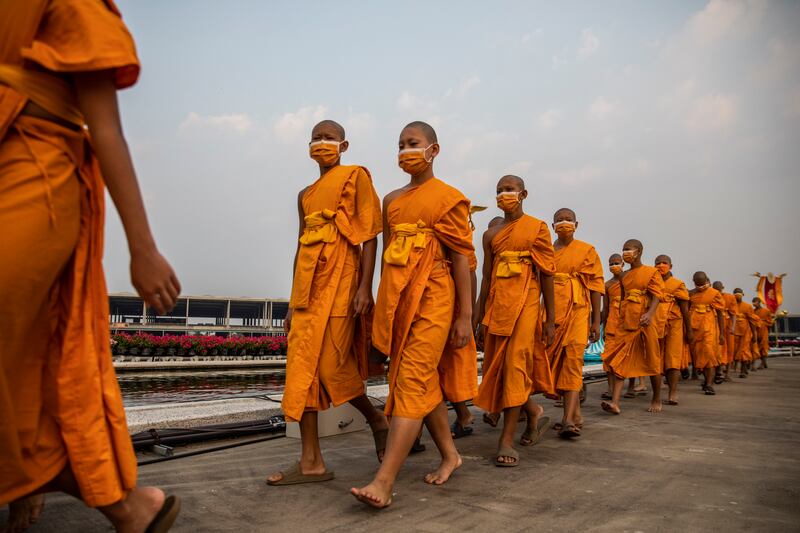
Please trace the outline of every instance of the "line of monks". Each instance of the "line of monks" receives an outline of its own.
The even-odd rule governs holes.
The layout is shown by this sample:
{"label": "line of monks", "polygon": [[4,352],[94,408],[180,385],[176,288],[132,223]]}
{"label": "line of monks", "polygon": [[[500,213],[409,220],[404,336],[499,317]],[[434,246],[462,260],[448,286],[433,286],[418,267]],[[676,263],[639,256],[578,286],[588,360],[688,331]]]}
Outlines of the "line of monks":
{"label": "line of monks", "polygon": [[[378,508],[391,505],[393,484],[408,453],[419,449],[423,421],[441,454],[441,462],[424,481],[443,485],[462,462],[453,440],[473,431],[468,400],[485,410],[484,420],[494,426],[504,416],[494,464],[513,468],[521,461],[513,442],[518,423],[525,423],[519,445],[533,446],[551,425],[531,396],[539,392],[563,402],[564,414],[556,429],[563,438],[580,437],[583,352],[588,342],[597,341],[605,322],[605,366],[610,378],[610,394],[602,409],[618,415],[623,379],[651,376],[653,395],[650,411],[660,411],[661,374],[667,374],[671,404],[676,404],[675,385],[689,358],[705,373],[704,390],[710,395],[738,361],[743,378],[756,357],[765,365],[768,314],[721,292],[698,271],[691,292],[670,274],[670,258],[659,255],[655,268],[641,263],[643,244],[632,239],[609,261],[614,278],[606,282],[594,247],[573,237],[579,223],[572,209],[559,209],[553,218],[554,243],[547,224],[523,212],[526,189],[522,178],[504,175],[497,184],[497,205],[503,212],[484,233],[480,292],[469,199],[434,175],[433,163],[440,150],[434,129],[422,122],[409,123],[400,133],[398,161],[410,182],[379,201],[366,168],[339,164],[348,146],[343,127],[325,120],[313,128],[309,154],[319,165],[320,177],[298,195],[299,228],[288,327],[287,382],[282,404],[287,420],[299,422],[303,446],[299,463],[266,479],[271,486],[333,479],[324,463],[317,433],[317,412],[348,401],[363,413],[372,429],[380,467],[370,484],[350,490],[359,501]],[[119,532],[167,532],[180,510],[180,500],[155,487],[138,487],[136,463],[109,349],[108,304],[102,265],[105,186],[121,217],[130,251],[132,283],[145,302],[161,315],[174,307],[181,284],[155,245],[120,122],[115,91],[135,84],[140,70],[133,40],[111,0],[0,0],[0,226],[0,248],[8,259],[0,264],[0,505],[9,504],[8,531],[23,531],[38,519],[47,491],[63,491],[100,510]],[[383,370],[388,357],[389,395],[382,413],[365,396],[364,378]],[[372,282],[380,233],[383,237],[380,286],[373,302]],[[478,387],[477,344],[484,346],[483,379]],[[445,400],[454,406],[458,421],[449,425]]]}

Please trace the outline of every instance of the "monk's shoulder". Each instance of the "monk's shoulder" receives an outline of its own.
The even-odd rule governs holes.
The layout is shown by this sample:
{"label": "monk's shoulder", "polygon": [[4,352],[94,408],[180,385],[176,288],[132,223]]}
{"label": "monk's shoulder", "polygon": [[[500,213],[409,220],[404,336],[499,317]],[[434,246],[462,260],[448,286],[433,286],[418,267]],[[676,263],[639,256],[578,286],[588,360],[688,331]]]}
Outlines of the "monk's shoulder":
{"label": "monk's shoulder", "polygon": [[390,192],[384,196],[383,200],[383,204],[384,210],[397,198],[407,191],[409,189],[408,185],[405,186]]}
{"label": "monk's shoulder", "polygon": [[438,178],[434,177],[430,181],[431,188],[439,198],[442,201],[449,204],[455,204],[462,201],[469,202],[465,195],[458,189]]}
{"label": "monk's shoulder", "polygon": [[576,246],[576,251],[579,255],[583,256],[596,255],[596,252],[594,246],[587,242],[578,239],[574,239],[572,244]]}

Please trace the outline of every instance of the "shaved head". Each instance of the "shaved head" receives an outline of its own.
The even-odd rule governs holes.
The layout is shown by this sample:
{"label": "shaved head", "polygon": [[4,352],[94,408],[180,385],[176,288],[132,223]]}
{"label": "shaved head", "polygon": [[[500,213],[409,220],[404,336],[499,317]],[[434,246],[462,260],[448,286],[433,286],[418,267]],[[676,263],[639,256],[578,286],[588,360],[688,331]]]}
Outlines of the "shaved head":
{"label": "shaved head", "polygon": [[634,249],[638,249],[640,253],[643,251],[643,245],[640,240],[634,239],[630,239],[625,242],[623,246],[623,250],[632,248]]}
{"label": "shaved head", "polygon": [[577,219],[575,212],[569,208],[564,207],[557,210],[554,214],[554,221],[565,220],[570,220],[576,223]]}
{"label": "shaved head", "polygon": [[759,297],[754,297],[752,300],[753,303],[756,303],[760,305],[761,301]]}
{"label": "shaved head", "polygon": [[672,262],[670,257],[664,254],[661,254],[655,258],[655,264],[664,263],[668,263],[666,264],[672,265]]}
{"label": "shaved head", "polygon": [[712,286],[715,289],[721,292],[724,288],[724,286],[722,282],[720,281],[715,281]]}
{"label": "shaved head", "polygon": [[519,191],[525,190],[525,184],[523,179],[517,176],[513,175],[506,175],[501,177],[498,183],[498,187],[505,183],[513,183]]}
{"label": "shaved head", "polygon": [[430,144],[438,143],[438,139],[435,131],[432,126],[425,122],[419,121],[415,121],[406,125],[404,129],[415,128],[421,130],[423,134]]}
{"label": "shaved head", "polygon": [[345,131],[343,127],[338,123],[332,120],[323,120],[315,125],[312,131],[312,138],[316,132],[323,130],[334,133],[338,140],[343,141],[345,140]]}
{"label": "shaved head", "polygon": [[735,288],[733,292],[734,293],[738,293],[743,295],[744,293],[744,291],[740,288]]}
{"label": "shaved head", "polygon": [[694,273],[693,278],[694,283],[699,286],[705,285],[709,281],[706,273],[702,271],[698,271]]}
{"label": "shaved head", "polygon": [[614,253],[608,258],[609,263],[616,262],[622,262],[622,257],[620,254],[616,253]]}

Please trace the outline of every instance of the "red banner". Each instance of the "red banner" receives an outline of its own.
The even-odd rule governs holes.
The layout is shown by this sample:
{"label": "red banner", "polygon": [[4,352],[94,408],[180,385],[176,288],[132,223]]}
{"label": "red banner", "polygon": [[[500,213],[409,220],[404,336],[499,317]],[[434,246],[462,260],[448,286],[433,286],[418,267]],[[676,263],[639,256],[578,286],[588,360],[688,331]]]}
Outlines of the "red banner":
{"label": "red banner", "polygon": [[760,276],[757,288],[758,296],[765,305],[773,314],[776,313],[782,303],[782,276],[775,277],[774,275],[769,275],[767,276]]}

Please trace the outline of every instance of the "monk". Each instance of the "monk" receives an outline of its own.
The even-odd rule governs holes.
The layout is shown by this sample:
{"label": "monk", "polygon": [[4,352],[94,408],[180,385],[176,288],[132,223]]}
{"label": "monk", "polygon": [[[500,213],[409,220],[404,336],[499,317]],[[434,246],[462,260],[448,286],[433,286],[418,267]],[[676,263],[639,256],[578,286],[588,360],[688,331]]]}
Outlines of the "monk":
{"label": "monk", "polygon": [[695,288],[690,291],[690,325],[693,332],[693,340],[690,344],[695,367],[704,374],[705,378],[702,388],[706,395],[715,395],[715,391],[712,385],[716,374],[716,368],[719,363],[719,347],[724,345],[725,311],[725,303],[721,293],[713,288],[705,272],[699,271],[692,276]]}
{"label": "monk", "polygon": [[664,289],[663,298],[658,306],[655,318],[655,323],[659,338],[661,353],[664,362],[663,371],[666,377],[669,390],[667,405],[678,405],[677,389],[683,362],[686,342],[690,345],[695,341],[690,320],[689,305],[689,293],[683,281],[673,276],[672,271],[672,262],[670,257],[662,254],[656,257],[655,266],[664,281]]}
{"label": "monk", "polygon": [[556,393],[563,398],[563,416],[560,424],[555,425],[559,436],[563,438],[580,437],[583,421],[580,411],[580,392],[583,386],[583,364],[584,352],[588,343],[599,339],[601,320],[601,300],[605,292],[605,286],[601,262],[593,245],[573,238],[579,224],[574,211],[568,208],[562,208],[555,212],[553,219],[553,228],[558,237],[554,243],[556,273],[554,277],[556,340],[548,347],[547,352],[551,367]]}
{"label": "monk", "polygon": [[630,267],[621,277],[621,295],[620,318],[617,332],[610,346],[606,346],[603,362],[605,370],[611,374],[612,390],[612,400],[602,402],[601,406],[607,413],[620,414],[619,401],[624,379],[639,376],[650,376],[652,396],[648,412],[658,413],[662,410],[660,394],[663,363],[659,348],[657,332],[653,320],[658,305],[664,293],[664,283],[656,268],[642,264],[643,244],[634,238],[625,242],[622,255],[623,259]]}
{"label": "monk", "polygon": [[[448,340],[457,348],[465,347],[472,334],[472,315],[469,258],[474,251],[470,226],[468,222],[469,202],[462,193],[435,177],[433,163],[440,150],[435,131],[426,122],[411,122],[402,130],[399,141],[398,165],[411,177],[409,184],[385,196],[383,206],[384,248],[382,274],[375,307],[372,341],[377,350],[390,356],[389,389],[384,412],[391,417],[387,446],[383,461],[373,481],[364,487],[350,489],[353,496],[371,507],[382,508],[391,505],[394,482],[424,422],[442,456],[439,468],[424,477],[427,484],[442,485],[463,462],[453,442],[439,378],[438,366]],[[459,311],[454,320],[456,302]]]}
{"label": "monk", "polygon": [[[769,350],[769,328],[774,324],[774,316],[769,309],[763,306],[759,296],[752,299],[755,314],[761,321],[758,334],[758,348],[757,352],[760,358],[761,363],[757,369],[754,366],[754,370],[760,370],[767,368],[767,358]],[[754,362],[758,358],[754,356]]]}
{"label": "monk", "polygon": [[285,485],[330,480],[335,476],[325,468],[318,436],[318,411],[348,402],[361,412],[371,426],[379,461],[385,449],[389,425],[385,415],[374,407],[367,397],[363,380],[367,378],[367,347],[356,340],[360,317],[369,313],[372,307],[372,284],[378,235],[381,231],[380,202],[367,169],[361,166],[341,165],[341,156],[349,147],[343,126],[331,120],[324,120],[312,128],[308,153],[318,166],[319,178],[298,194],[299,238],[294,261],[294,278],[289,309],[284,324],[288,337],[286,377],[282,406],[287,421],[298,421],[301,435],[301,456],[299,461],[284,471],[270,475],[267,480],[268,485]]}
{"label": "monk", "polygon": [[[604,348],[608,346],[615,336],[618,327],[619,319],[619,311],[621,299],[621,286],[620,282],[622,275],[624,264],[621,254],[613,253],[608,260],[608,264],[611,277],[605,282],[601,315],[601,323],[604,329]],[[612,400],[612,394],[611,374],[607,374],[608,386],[608,390],[601,395],[603,400]]]}
{"label": "monk", "polygon": [[[715,281],[711,286],[721,293],[725,304],[725,310],[723,314],[725,318],[725,325],[724,334],[725,343],[721,350],[723,355],[722,364],[718,367],[721,371],[720,376],[723,381],[730,382],[729,369],[735,364],[734,357],[734,331],[735,323],[738,313],[738,307],[736,299],[733,294],[724,292],[724,284],[720,281]],[[715,379],[715,384],[719,381]]]}
{"label": "monk", "polygon": [[177,515],[181,502],[156,488],[137,486],[137,462],[129,434],[109,346],[108,301],[102,266],[105,186],[122,220],[128,242],[132,284],[147,306],[162,315],[173,308],[181,288],[174,272],[155,245],[120,121],[116,91],[136,84],[140,67],[133,41],[113,3],[66,0],[0,1],[0,226],[0,249],[6,259],[0,265],[0,505],[10,504],[8,530],[19,531],[31,526],[41,512],[44,492],[64,491],[103,513],[117,531],[169,530]]}
{"label": "monk", "polygon": [[756,315],[751,305],[743,301],[744,291],[740,288],[736,288],[733,293],[737,301],[738,316],[734,330],[734,347],[735,361],[739,364],[740,370],[739,378],[747,378],[753,358],[753,345],[758,343],[758,327],[760,324],[760,320]]}
{"label": "monk", "polygon": [[[501,178],[497,185],[497,205],[505,214],[503,222],[487,230],[483,237],[484,257],[483,276],[475,320],[478,339],[484,343],[483,378],[474,404],[491,413],[503,413],[503,426],[495,459],[495,466],[516,467],[519,463],[519,454],[514,448],[513,443],[522,408],[527,414],[527,426],[520,440],[521,445],[530,446],[537,442],[549,424],[549,418],[542,416],[544,410],[530,399],[531,394],[543,392],[553,394],[553,383],[544,345],[552,342],[555,331],[554,321],[553,276],[555,268],[549,230],[544,222],[524,213],[523,202],[528,195],[524,182],[519,176],[508,175]],[[542,328],[539,323],[540,317],[539,308],[541,296],[545,301],[546,319]]]}

